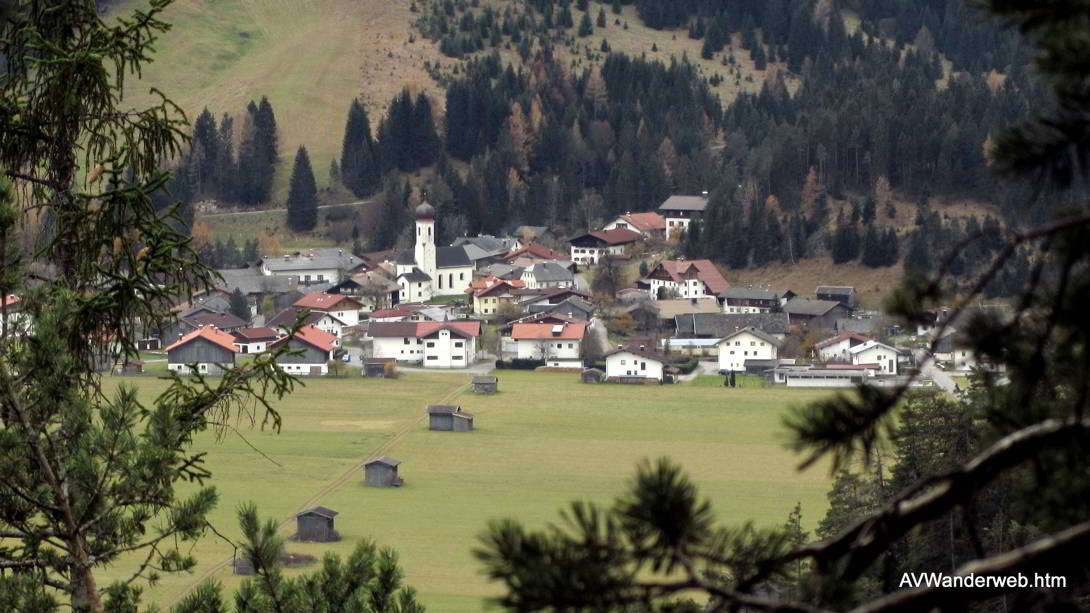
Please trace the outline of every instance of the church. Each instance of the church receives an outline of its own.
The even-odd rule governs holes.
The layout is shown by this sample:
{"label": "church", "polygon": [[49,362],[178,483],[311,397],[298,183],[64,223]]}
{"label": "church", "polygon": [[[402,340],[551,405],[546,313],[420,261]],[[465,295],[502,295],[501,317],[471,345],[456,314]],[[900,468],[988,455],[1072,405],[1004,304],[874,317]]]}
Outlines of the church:
{"label": "church", "polygon": [[473,278],[474,266],[464,247],[436,247],[435,208],[425,201],[415,208],[415,245],[413,251],[405,251],[395,260],[400,302],[417,302],[426,301],[439,296],[464,295]]}

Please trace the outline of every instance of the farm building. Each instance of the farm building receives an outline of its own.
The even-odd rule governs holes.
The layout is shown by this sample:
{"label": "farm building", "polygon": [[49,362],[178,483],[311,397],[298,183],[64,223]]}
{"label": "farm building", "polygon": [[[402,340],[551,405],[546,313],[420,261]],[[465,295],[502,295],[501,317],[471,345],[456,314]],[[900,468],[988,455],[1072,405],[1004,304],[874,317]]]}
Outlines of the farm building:
{"label": "farm building", "polygon": [[130,359],[121,366],[121,374],[139,374],[143,373],[145,364],[143,361],[136,359]]}
{"label": "farm building", "polygon": [[361,375],[370,378],[386,378],[388,375],[388,369],[387,365],[397,363],[393,358],[368,358],[363,361],[363,365],[361,369]]}
{"label": "farm building", "polygon": [[277,357],[277,365],[287,373],[295,375],[324,375],[328,373],[327,362],[333,358],[335,336],[312,325],[301,327],[292,337],[285,337],[272,345],[275,348],[287,342],[290,351]]}
{"label": "farm building", "polygon": [[457,432],[468,432],[473,430],[474,424],[474,417],[472,413],[464,412],[465,411],[452,414],[452,431]]}
{"label": "farm building", "polygon": [[581,376],[581,382],[586,383],[594,384],[601,383],[605,378],[605,372],[599,369],[593,368],[583,369]]}
{"label": "farm building", "polygon": [[231,334],[211,327],[203,327],[190,332],[166,349],[168,357],[168,369],[182,374],[191,374],[191,365],[196,364],[197,372],[203,375],[218,375],[223,373],[227,367],[234,367],[236,351],[234,343],[235,339]]}
{"label": "farm building", "polygon": [[398,474],[398,467],[402,461],[384,456],[367,462],[363,465],[365,470],[365,484],[372,487],[398,487],[402,485],[403,481]]}
{"label": "farm building", "polygon": [[853,365],[878,364],[878,374],[885,375],[896,375],[898,371],[898,358],[900,351],[886,344],[873,340],[869,340],[865,343],[849,348]]}
{"label": "farm building", "polygon": [[783,378],[788,387],[849,387],[868,382],[871,373],[864,369],[808,369],[806,370],[791,370],[784,373]]}
{"label": "farm building", "polygon": [[461,412],[461,407],[453,405],[428,405],[427,410],[429,417],[429,430],[438,431],[451,431],[453,427],[452,423],[454,414]]}
{"label": "farm building", "polygon": [[319,542],[330,542],[339,540],[339,536],[334,528],[334,517],[339,513],[319,505],[296,514],[297,526],[296,539],[300,541]]}
{"label": "farm building", "polygon": [[666,219],[667,238],[686,232],[691,221],[701,219],[708,203],[707,193],[698,196],[686,195],[672,195],[663,202],[658,208],[659,213]]}
{"label": "farm building", "polygon": [[498,392],[498,378],[494,376],[477,376],[472,379],[472,388],[474,393],[479,394],[490,394]]}
{"label": "farm building", "polygon": [[851,362],[851,355],[850,350],[856,346],[863,344],[871,340],[870,338],[859,334],[849,332],[847,333],[842,333],[817,343],[814,347],[818,352],[820,359],[826,362]]}
{"label": "farm building", "polygon": [[812,330],[821,329],[830,330],[834,329],[838,319],[850,316],[850,309],[838,301],[816,300],[796,297],[787,302],[783,307],[783,311],[788,314],[791,325],[796,325],[805,330]]}
{"label": "farm building", "polygon": [[854,287],[845,286],[818,285],[815,291],[815,296],[818,300],[838,302],[851,311],[856,308],[857,295]]}
{"label": "farm building", "polygon": [[240,328],[231,334],[236,338],[235,344],[238,348],[240,353],[245,354],[254,354],[263,353],[268,348],[270,344],[282,336],[274,329],[267,327]]}
{"label": "farm building", "polygon": [[668,358],[664,355],[649,349],[645,346],[618,348],[605,355],[606,367],[606,374],[610,380],[643,379],[662,381],[665,368],[668,363]]}

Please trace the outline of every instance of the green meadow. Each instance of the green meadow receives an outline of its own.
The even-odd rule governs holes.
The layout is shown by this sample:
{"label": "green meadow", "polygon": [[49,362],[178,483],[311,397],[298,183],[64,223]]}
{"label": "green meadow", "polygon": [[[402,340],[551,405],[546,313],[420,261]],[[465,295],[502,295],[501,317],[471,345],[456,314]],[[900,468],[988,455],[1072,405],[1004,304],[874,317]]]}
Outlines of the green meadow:
{"label": "green meadow", "polygon": [[[828,392],[755,387],[723,388],[719,377],[706,377],[687,384],[657,387],[579,384],[577,375],[499,371],[500,394],[481,397],[468,392],[468,374],[403,373],[397,380],[350,378],[312,380],[276,405],[284,420],[281,433],[264,432],[242,421],[238,434],[203,434],[195,445],[208,452],[207,463],[221,500],[211,519],[217,530],[231,540],[240,538],[235,513],[240,502],[255,501],[262,516],[280,519],[284,536],[294,533],[293,513],[318,504],[337,510],[336,527],[343,539],[335,543],[288,543],[288,551],[321,557],[327,550],[347,555],[358,540],[369,538],[398,550],[408,583],[416,587],[431,612],[480,612],[498,588],[485,580],[472,554],[478,536],[491,518],[515,517],[534,527],[556,520],[558,511],[574,498],[608,503],[621,491],[640,459],[670,456],[683,465],[724,522],[754,521],[760,525],[781,524],[797,501],[802,504],[804,522],[810,530],[824,514],[829,480],[825,465],[799,474],[796,459],[784,446],[783,413],[790,406],[818,398]],[[201,580],[214,579],[232,591],[241,580],[230,572],[231,544],[211,533],[194,548],[200,566],[194,574],[169,576],[147,590],[148,599],[167,606]],[[424,410],[427,404],[453,402],[476,415],[474,433],[428,432]],[[360,462],[380,454],[401,459],[402,488],[382,489],[363,487]],[[138,386],[148,401],[166,382],[146,376],[113,380]],[[108,570],[109,579],[128,577],[135,569],[135,557]]]}

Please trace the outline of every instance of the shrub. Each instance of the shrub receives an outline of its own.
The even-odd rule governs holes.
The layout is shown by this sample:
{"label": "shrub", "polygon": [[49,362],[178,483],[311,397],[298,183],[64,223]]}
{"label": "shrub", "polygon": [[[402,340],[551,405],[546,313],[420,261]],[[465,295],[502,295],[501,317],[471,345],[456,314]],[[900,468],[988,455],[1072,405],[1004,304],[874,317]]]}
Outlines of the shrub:
{"label": "shrub", "polygon": [[545,365],[545,360],[528,359],[516,358],[508,361],[501,360],[497,360],[496,365],[496,369],[530,370],[532,370]]}

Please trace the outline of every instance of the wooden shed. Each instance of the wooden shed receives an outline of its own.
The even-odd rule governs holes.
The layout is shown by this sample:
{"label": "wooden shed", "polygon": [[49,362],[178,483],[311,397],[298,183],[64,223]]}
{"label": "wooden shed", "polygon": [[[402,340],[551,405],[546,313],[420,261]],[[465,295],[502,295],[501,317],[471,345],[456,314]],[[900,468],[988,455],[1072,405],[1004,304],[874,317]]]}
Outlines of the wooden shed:
{"label": "wooden shed", "polygon": [[241,575],[251,575],[255,574],[255,570],[252,561],[241,552],[237,552],[232,562],[232,567],[234,574]]}
{"label": "wooden shed", "polygon": [[365,481],[366,485],[374,487],[397,487],[402,485],[403,481],[398,474],[398,467],[402,461],[384,456],[367,462],[363,465],[365,470]]}
{"label": "wooden shed", "polygon": [[297,531],[295,537],[299,541],[322,542],[330,542],[339,540],[339,536],[334,528],[334,517],[339,513],[325,507],[319,506],[303,511],[295,515],[297,522]]}
{"label": "wooden shed", "polygon": [[363,366],[361,370],[361,375],[370,378],[384,378],[387,374],[387,364],[396,361],[392,358],[368,358],[363,361]]}
{"label": "wooden shed", "polygon": [[494,376],[475,376],[472,380],[472,388],[474,393],[479,394],[490,394],[498,392],[498,378]]}
{"label": "wooden shed", "polygon": [[449,431],[453,430],[453,415],[461,411],[460,407],[453,405],[428,405],[427,410],[429,418],[429,430],[440,431]]}
{"label": "wooden shed", "polygon": [[136,359],[130,359],[123,364],[121,368],[122,374],[139,374],[143,373],[145,364],[143,361]]}
{"label": "wooden shed", "polygon": [[457,432],[468,432],[473,430],[474,417],[472,413],[464,412],[459,412],[452,415],[452,431]]}

